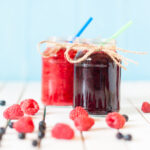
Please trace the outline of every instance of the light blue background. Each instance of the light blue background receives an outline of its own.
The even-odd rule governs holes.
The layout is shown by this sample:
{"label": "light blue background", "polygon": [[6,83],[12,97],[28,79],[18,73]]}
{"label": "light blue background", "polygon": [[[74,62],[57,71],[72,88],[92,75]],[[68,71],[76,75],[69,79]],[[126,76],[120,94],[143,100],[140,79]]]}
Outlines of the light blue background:
{"label": "light blue background", "polygon": [[[145,51],[149,52],[150,48],[150,0],[0,0],[0,80],[40,80],[41,74],[41,61],[40,56],[36,48],[38,42],[52,36],[67,36],[74,35],[78,30],[91,15],[94,19],[88,28],[84,33],[82,37],[94,38],[100,36],[104,38],[108,37],[118,30],[119,28],[130,20],[133,20],[134,24],[117,39],[118,47],[132,50],[141,51]],[[124,56],[126,56],[135,60],[139,62],[139,65],[129,64],[128,70],[122,72],[122,76],[123,80],[150,80],[150,59],[149,54],[145,56],[138,56],[133,54],[129,54]]]}

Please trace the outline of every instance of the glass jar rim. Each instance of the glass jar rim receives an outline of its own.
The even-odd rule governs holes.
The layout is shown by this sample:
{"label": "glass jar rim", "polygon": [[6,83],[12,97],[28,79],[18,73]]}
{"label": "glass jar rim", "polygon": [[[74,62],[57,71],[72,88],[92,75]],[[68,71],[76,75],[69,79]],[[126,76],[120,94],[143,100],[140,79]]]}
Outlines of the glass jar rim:
{"label": "glass jar rim", "polygon": [[[101,43],[105,43],[105,45],[116,45],[116,40],[114,39],[112,39],[108,41],[107,39],[99,37],[95,38],[84,38],[78,37],[77,39],[76,37],[75,43],[80,43],[78,44],[82,43],[81,44],[85,43],[90,44],[100,45]],[[54,37],[50,37],[49,36],[48,41],[50,41],[58,43],[67,43],[71,41],[72,39],[72,37],[60,37],[52,36]]]}

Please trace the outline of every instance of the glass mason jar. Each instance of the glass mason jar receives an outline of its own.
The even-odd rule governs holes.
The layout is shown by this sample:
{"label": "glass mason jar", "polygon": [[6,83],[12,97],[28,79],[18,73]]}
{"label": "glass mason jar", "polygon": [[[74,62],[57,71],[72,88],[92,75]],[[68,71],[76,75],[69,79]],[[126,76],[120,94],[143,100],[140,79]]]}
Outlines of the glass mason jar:
{"label": "glass mason jar", "polygon": [[[60,48],[57,52],[53,54],[48,57],[42,57],[42,102],[46,105],[54,105],[59,106],[72,105],[73,103],[73,73],[74,71],[73,64],[70,63],[65,59],[64,54],[66,48]],[[47,47],[47,49],[42,53],[46,55],[51,51],[52,48],[56,48],[54,47]],[[66,41],[61,41],[61,43],[64,42]]]}
{"label": "glass mason jar", "polygon": [[[79,106],[81,106],[91,114],[96,115],[102,115],[106,114],[110,112],[115,112],[119,111],[120,105],[120,89],[121,73],[121,69],[106,53],[102,52],[96,52],[91,55],[85,60],[83,62],[74,64],[74,98],[73,105],[74,107]],[[83,56],[84,52],[82,51],[83,52],[78,52],[75,58],[79,58]],[[111,44],[113,43],[108,43]]]}

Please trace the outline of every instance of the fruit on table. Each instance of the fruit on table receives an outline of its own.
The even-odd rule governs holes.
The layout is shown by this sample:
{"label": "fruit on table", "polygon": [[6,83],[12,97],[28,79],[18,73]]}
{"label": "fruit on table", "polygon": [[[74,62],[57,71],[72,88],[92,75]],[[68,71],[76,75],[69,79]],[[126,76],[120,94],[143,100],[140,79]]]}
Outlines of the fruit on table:
{"label": "fruit on table", "polygon": [[54,138],[61,139],[68,139],[69,140],[73,138],[74,136],[74,132],[72,128],[68,125],[63,123],[57,123],[53,128],[51,131],[51,133]]}
{"label": "fruit on table", "polygon": [[85,116],[81,116],[77,117],[74,121],[74,123],[76,127],[79,131],[87,131],[93,126],[95,122],[93,118]]}
{"label": "fruit on table", "polygon": [[108,126],[112,128],[119,129],[124,127],[126,121],[124,117],[118,113],[116,112],[111,112],[113,113],[109,113],[106,117],[106,119],[105,119]]}
{"label": "fruit on table", "polygon": [[150,103],[147,102],[143,102],[141,109],[144,113],[150,113]]}
{"label": "fruit on table", "polygon": [[9,107],[3,112],[3,116],[7,119],[12,119],[10,120],[17,119],[18,119],[24,116],[24,114],[22,110],[21,109],[20,105],[19,104],[15,104]]}
{"label": "fruit on table", "polygon": [[34,131],[34,124],[31,117],[23,117],[21,118],[16,122],[13,124],[13,128],[17,130],[16,131],[23,133],[30,133]]}
{"label": "fruit on table", "polygon": [[27,100],[23,100],[20,104],[21,109],[24,113],[29,115],[33,115],[39,111],[39,106],[37,102],[33,99],[25,99]]}
{"label": "fruit on table", "polygon": [[72,110],[69,115],[69,116],[71,120],[75,120],[77,117],[82,116],[88,116],[88,112],[82,107],[80,106],[78,106]]}

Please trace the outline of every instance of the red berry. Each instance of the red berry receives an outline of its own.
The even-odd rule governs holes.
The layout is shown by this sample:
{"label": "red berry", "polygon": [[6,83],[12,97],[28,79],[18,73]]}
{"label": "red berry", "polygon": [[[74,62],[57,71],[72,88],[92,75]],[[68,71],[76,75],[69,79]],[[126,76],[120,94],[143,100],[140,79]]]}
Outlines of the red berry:
{"label": "red berry", "polygon": [[144,113],[150,113],[150,104],[147,102],[143,102],[141,109]]}
{"label": "red berry", "polygon": [[144,113],[150,113],[150,104],[147,102],[143,102],[141,109]]}
{"label": "red berry", "polygon": [[68,125],[63,123],[57,123],[53,128],[51,131],[51,133],[54,138],[61,139],[72,139],[74,136],[74,132],[72,128]]}
{"label": "red berry", "polygon": [[21,109],[20,105],[16,104],[13,105],[9,107],[3,112],[3,116],[7,119],[12,119],[10,120],[17,119],[18,119],[22,117],[23,115],[24,117],[24,114],[22,110]]}
{"label": "red berry", "polygon": [[22,101],[20,105],[21,107],[21,109],[24,113],[29,115],[33,115],[38,112],[39,108],[39,106],[37,102],[35,100],[31,99],[27,99],[23,101]]}
{"label": "red berry", "polygon": [[21,133],[30,133],[34,131],[34,124],[31,117],[23,117],[21,118],[16,122],[13,124],[13,128],[17,129],[15,130]]}
{"label": "red berry", "polygon": [[84,107],[79,106],[77,107],[70,112],[70,119],[75,120],[77,117],[82,116],[87,116],[88,118],[88,112],[84,109],[82,108]]}
{"label": "red berry", "polygon": [[108,126],[112,128],[119,129],[123,127],[126,121],[124,117],[118,113],[116,112],[111,112],[113,113],[109,113],[106,117],[106,122]]}
{"label": "red berry", "polygon": [[86,116],[81,116],[77,117],[74,121],[74,123],[77,129],[81,131],[86,131],[90,129],[94,124],[95,123],[94,119]]}

